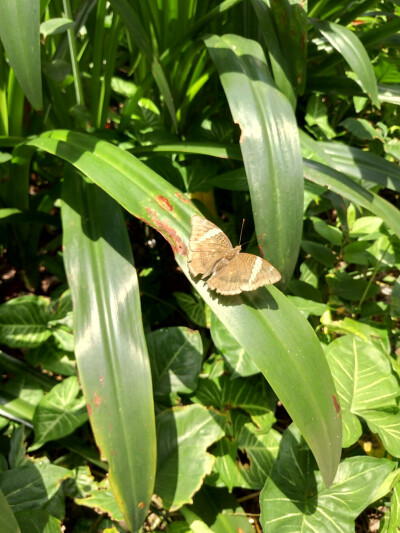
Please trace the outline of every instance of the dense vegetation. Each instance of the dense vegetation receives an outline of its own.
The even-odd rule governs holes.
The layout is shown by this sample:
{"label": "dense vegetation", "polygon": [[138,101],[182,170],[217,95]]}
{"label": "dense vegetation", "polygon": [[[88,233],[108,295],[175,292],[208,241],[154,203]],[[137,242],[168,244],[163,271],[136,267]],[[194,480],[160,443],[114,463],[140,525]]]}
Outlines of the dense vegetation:
{"label": "dense vegetation", "polygon": [[[1,251],[0,362],[3,378],[0,390],[0,528],[1,532],[162,531],[174,533],[395,531],[400,529],[400,442],[399,383],[400,251],[399,2],[390,1],[201,0],[97,0],[3,0],[0,17],[0,243]],[[233,296],[219,296],[188,271],[187,259],[192,215],[200,213],[221,227],[236,246],[244,219],[244,251],[262,255],[282,273],[280,284]]]}

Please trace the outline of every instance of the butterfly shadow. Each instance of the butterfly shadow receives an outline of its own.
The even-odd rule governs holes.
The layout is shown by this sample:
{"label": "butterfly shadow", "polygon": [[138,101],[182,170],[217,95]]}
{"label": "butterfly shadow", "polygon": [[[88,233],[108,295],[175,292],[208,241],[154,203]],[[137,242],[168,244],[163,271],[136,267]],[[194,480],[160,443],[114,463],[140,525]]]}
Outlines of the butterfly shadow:
{"label": "butterfly shadow", "polygon": [[212,290],[208,289],[208,292],[212,300],[217,302],[224,307],[229,307],[242,305],[246,305],[255,309],[263,310],[267,309],[272,310],[277,310],[279,307],[275,299],[267,287],[261,287],[251,292],[245,292],[235,295],[222,295]]}

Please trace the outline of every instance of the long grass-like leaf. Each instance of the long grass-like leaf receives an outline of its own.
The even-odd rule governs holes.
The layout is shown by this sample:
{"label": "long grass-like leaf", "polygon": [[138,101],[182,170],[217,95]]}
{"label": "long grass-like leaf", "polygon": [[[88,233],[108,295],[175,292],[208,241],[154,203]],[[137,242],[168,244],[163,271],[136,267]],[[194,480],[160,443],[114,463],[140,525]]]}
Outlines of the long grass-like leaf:
{"label": "long grass-like leaf", "polygon": [[[117,147],[91,137],[66,131],[53,131],[31,140],[28,143],[68,161],[85,174],[130,212],[154,227],[170,242],[179,266],[207,303],[249,355],[253,358],[301,430],[315,455],[327,485],[332,482],[338,465],[341,448],[341,423],[338,413],[339,408],[332,379],[319,342],[308,322],[280,291],[273,287],[232,297],[220,297],[209,291],[205,282],[190,277],[187,264],[187,249],[190,232],[190,218],[196,211],[188,198],[130,154]],[[104,223],[110,224],[111,220],[103,214]]]}
{"label": "long grass-like leaf", "polygon": [[337,193],[367,209],[382,219],[396,234],[400,239],[400,212],[395,206],[379,196],[356,183],[346,175],[318,162],[304,159],[304,171],[305,177],[312,181],[321,185],[328,185],[330,189]]}
{"label": "long grass-like leaf", "polygon": [[75,308],[74,316],[76,333],[75,350],[80,379],[87,403],[92,427],[103,458],[108,461],[110,481],[117,502],[131,530],[140,532],[154,487],[156,456],[155,425],[150,367],[141,319],[141,310],[137,277],[132,262],[131,248],[120,207],[106,194],[94,184],[86,182],[71,169],[66,176],[63,193],[64,259]]}
{"label": "long grass-like leaf", "polygon": [[266,236],[261,245],[266,257],[279,269],[282,275],[283,285],[287,283],[291,276],[298,256],[302,229],[303,191],[302,161],[296,119],[288,100],[276,88],[270,75],[262,49],[258,43],[235,35],[208,37],[205,41],[211,55],[218,69],[234,120],[239,126],[241,130],[240,146],[243,156],[250,192],[255,225],[257,234]]}
{"label": "long grass-like leaf", "polygon": [[[338,24],[327,21],[320,21],[309,19],[313,25],[343,57],[356,75],[362,88],[370,97],[374,105],[379,106],[378,92],[377,83],[370,59],[363,45],[356,35],[348,29]],[[327,68],[331,66],[329,57],[318,69],[318,76]]]}
{"label": "long grass-like leaf", "polygon": [[12,67],[25,94],[32,105],[36,109],[42,109],[42,92],[40,50],[40,10],[39,0],[27,2],[24,0],[6,0],[1,3],[0,28],[0,36]]}

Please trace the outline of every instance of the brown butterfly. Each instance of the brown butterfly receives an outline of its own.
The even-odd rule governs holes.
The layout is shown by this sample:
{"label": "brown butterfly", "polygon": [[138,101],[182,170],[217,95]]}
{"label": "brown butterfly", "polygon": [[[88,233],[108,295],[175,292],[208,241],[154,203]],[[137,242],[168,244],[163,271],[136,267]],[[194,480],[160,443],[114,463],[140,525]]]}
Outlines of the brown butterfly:
{"label": "brown butterfly", "polygon": [[207,280],[208,287],[223,295],[231,295],[238,294],[244,291],[252,291],[262,286],[278,282],[282,278],[277,269],[260,257],[250,254],[242,253],[240,244],[234,248],[226,234],[217,226],[208,220],[195,214],[191,220],[191,233],[189,244],[188,265],[190,273],[194,276],[202,274],[202,279],[212,276]]}

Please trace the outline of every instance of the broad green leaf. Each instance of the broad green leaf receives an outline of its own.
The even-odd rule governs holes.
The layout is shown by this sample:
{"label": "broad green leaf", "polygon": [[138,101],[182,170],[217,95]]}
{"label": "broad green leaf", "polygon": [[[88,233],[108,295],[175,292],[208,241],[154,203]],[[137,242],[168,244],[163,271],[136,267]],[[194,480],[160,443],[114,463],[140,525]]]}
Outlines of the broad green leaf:
{"label": "broad green leaf", "polygon": [[373,500],[380,486],[396,465],[388,460],[362,456],[348,458],[341,462],[333,485],[329,488],[325,487],[311,455],[298,431],[293,426],[283,435],[279,456],[260,496],[261,516],[261,527],[269,533],[285,531],[301,531],[305,533],[328,532],[353,533],[355,528],[354,520]]}
{"label": "broad green leaf", "polygon": [[200,379],[198,386],[195,392],[195,399],[204,405],[208,406],[212,406],[223,412],[228,409],[239,408],[247,412],[255,423],[260,427],[271,427],[275,420],[273,413],[276,405],[276,399],[270,388],[262,377],[258,375],[253,377],[232,379],[225,374],[221,376],[213,379]]}
{"label": "broad green leaf", "polygon": [[301,244],[302,249],[313,258],[325,266],[329,268],[334,266],[336,262],[336,257],[331,249],[323,245],[313,241],[303,240],[302,239]]}
{"label": "broad green leaf", "polygon": [[[187,248],[190,232],[190,218],[196,211],[186,196],[165,181],[130,154],[110,144],[85,135],[63,131],[53,131],[28,141],[30,146],[37,146],[70,162],[88,176],[130,212],[157,229],[171,245],[179,266],[207,304],[256,363],[277,394],[292,418],[302,430],[316,455],[323,475],[328,483],[333,479],[340,456],[341,446],[341,422],[336,409],[337,405],[333,382],[319,342],[311,327],[298,310],[274,286],[234,297],[218,297],[210,292],[203,281],[194,281],[188,272],[187,261]],[[211,151],[217,154],[227,154],[231,152],[213,147]],[[202,144],[200,153],[205,152]],[[107,218],[104,214],[102,220]]]}
{"label": "broad green leaf", "polygon": [[9,470],[0,473],[0,487],[10,506],[14,513],[27,509],[34,509],[45,505],[55,494],[59,488],[62,480],[73,477],[73,472],[65,468],[47,463],[30,462],[25,465]]}
{"label": "broad green leaf", "polygon": [[32,295],[28,295],[13,299],[5,303],[0,306],[0,342],[14,348],[20,347],[29,348],[37,347],[44,342],[51,336],[52,332],[48,324],[50,317],[49,300],[43,297]]}
{"label": "broad green leaf", "polygon": [[364,119],[349,117],[342,121],[341,125],[357,138],[363,140],[368,140],[379,139],[383,141],[382,135],[378,130],[373,127],[371,123]]}
{"label": "broad green leaf", "polygon": [[361,431],[361,424],[355,420],[361,417],[367,422],[373,432],[378,434],[382,440],[388,452],[396,457],[400,456],[400,413],[397,405],[398,389],[398,383],[386,354],[375,344],[350,335],[346,335],[335,340],[327,346],[326,353],[336,385],[342,409],[345,438],[343,444],[345,448],[351,445],[359,438]]}
{"label": "broad green leaf", "polygon": [[314,315],[319,316],[323,314],[328,308],[328,305],[323,303],[318,302],[308,299],[297,296],[288,295],[288,299],[307,317],[310,315]]}
{"label": "broad green leaf", "polygon": [[[232,429],[233,435],[222,439],[217,443],[213,453],[217,457],[210,483],[227,486],[230,490],[234,487],[239,487],[256,490],[261,490],[277,458],[281,436],[278,432],[272,429],[259,429],[239,411],[232,414]],[[215,478],[214,473],[218,473],[218,478]],[[238,457],[238,449],[241,452]]]}
{"label": "broad green leaf", "polygon": [[159,329],[149,334],[146,338],[152,370],[153,384],[155,395],[167,395],[173,392],[187,394],[193,392],[197,385],[197,381],[201,368],[203,350],[201,337],[199,332],[182,327],[170,327]]}
{"label": "broad green leaf", "polygon": [[203,486],[201,490],[196,494],[192,505],[183,507],[181,512],[191,526],[191,530],[195,533],[201,533],[202,529],[194,529],[193,524],[194,519],[199,519],[208,527],[208,531],[214,533],[253,533],[253,529],[248,519],[245,515],[245,511],[237,502],[235,497],[229,494],[225,488],[219,489]]}
{"label": "broad green leaf", "polygon": [[329,313],[325,313],[325,315],[321,316],[321,323],[328,328],[329,331],[336,332],[342,334],[349,334],[354,335],[365,341],[372,342],[376,344],[379,348],[389,355],[391,352],[391,346],[387,329],[372,326],[371,324],[365,323],[359,320],[356,320],[346,317],[342,320],[332,320]]}
{"label": "broad green leaf", "polygon": [[220,37],[214,35],[205,39],[205,43],[218,70],[234,121],[239,125],[241,132],[240,146],[242,154],[250,191],[253,215],[257,235],[267,235],[261,244],[265,256],[281,273],[284,286],[288,283],[296,263],[300,244],[302,223],[303,201],[303,182],[301,156],[297,125],[294,113],[288,101],[276,88],[269,72],[266,60],[260,45],[254,41],[233,35],[227,35]]}
{"label": "broad green leaf", "polygon": [[340,229],[334,226],[328,224],[324,221],[317,217],[310,217],[311,222],[312,220],[314,230],[321,236],[326,240],[332,244],[337,246],[341,246],[343,237],[343,233]]}
{"label": "broad green leaf", "polygon": [[156,417],[158,453],[157,458],[157,473],[155,489],[156,494],[163,500],[164,507],[172,510],[180,508],[184,504],[192,502],[193,494],[201,487],[204,477],[210,473],[215,459],[206,450],[213,443],[222,437],[224,432],[218,422],[221,417],[214,414],[198,404],[165,410]]}
{"label": "broad green leaf", "polygon": [[135,532],[141,529],[153,490],[156,459],[154,413],[150,365],[142,326],[138,284],[125,224],[120,208],[113,200],[96,186],[85,182],[72,171],[68,171],[64,184],[62,215],[64,231],[64,259],[75,310],[76,345],[75,350],[80,380],[85,397],[94,434],[102,455],[108,462],[110,483],[116,500],[130,528]]}
{"label": "broad green leaf", "polygon": [[76,374],[76,366],[74,356],[74,354],[60,349],[51,337],[50,339],[36,348],[29,350],[24,359],[33,367],[39,367],[47,370],[53,373],[68,376]]}
{"label": "broad green leaf", "polygon": [[328,21],[320,21],[309,19],[311,23],[343,57],[356,75],[361,86],[364,92],[368,94],[375,106],[379,107],[377,83],[372,65],[364,46],[355,34],[344,26]]}
{"label": "broad green leaf", "polygon": [[174,292],[173,295],[177,301],[180,308],[185,312],[189,319],[195,324],[202,327],[207,327],[206,312],[204,302],[199,296],[195,294],[191,294],[180,292]]}
{"label": "broad green leaf", "polygon": [[378,232],[383,222],[381,218],[372,216],[366,216],[356,219],[350,228],[349,235],[352,238],[362,237],[366,236],[370,236]]}
{"label": "broad green leaf", "polygon": [[13,513],[8,502],[3,493],[0,489],[0,530],[4,533],[21,533],[21,531]]}
{"label": "broad green leaf", "polygon": [[77,504],[94,509],[98,512],[100,510],[108,514],[113,519],[121,522],[124,518],[118,506],[112,491],[107,480],[106,478],[102,483],[94,483],[89,491],[85,491],[85,498],[75,498],[74,500]]}
{"label": "broad green leaf", "polygon": [[46,395],[42,399],[36,407],[33,419],[35,434],[35,440],[33,444],[30,448],[31,451],[38,449],[46,442],[64,437],[72,433],[88,419],[85,399],[82,397],[78,398],[79,392],[79,385],[78,380],[75,376],[71,376],[57,385]]}
{"label": "broad green leaf", "polygon": [[256,365],[253,360],[245,351],[215,314],[216,313],[212,313],[211,318],[211,335],[214,343],[223,356],[233,374],[233,377],[241,376],[243,377],[253,375],[259,372],[259,369]]}
{"label": "broad green leaf", "polygon": [[41,72],[40,49],[40,36],[39,27],[40,21],[39,0],[27,2],[24,0],[7,0],[2,2],[0,22],[0,38],[3,44],[13,69],[25,95],[36,110],[42,109],[42,89]]}
{"label": "broad green leaf", "polygon": [[380,287],[363,279],[353,277],[343,271],[337,271],[327,275],[326,278],[327,283],[332,293],[347,301],[359,302],[363,296],[364,300],[371,298],[380,292]]}
{"label": "broad green leaf", "polygon": [[367,209],[380,218],[393,230],[398,237],[400,237],[400,215],[399,211],[395,206],[376,194],[362,187],[345,175],[315,161],[308,160],[304,160],[304,173],[306,178],[318,184],[330,186],[331,190],[343,196],[353,202]]}

